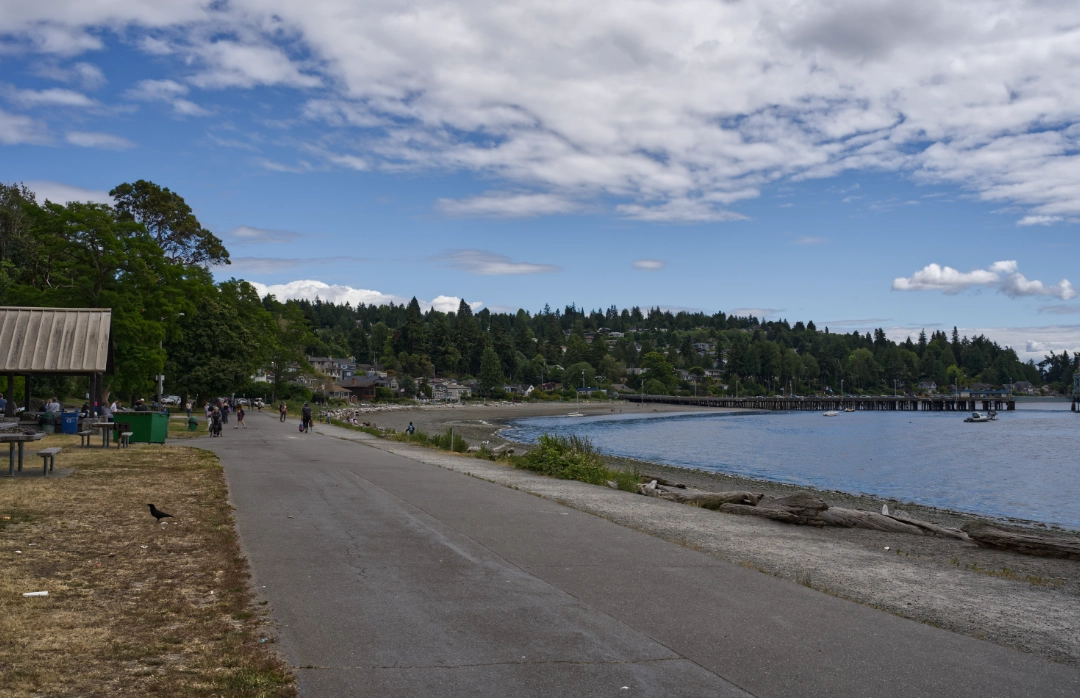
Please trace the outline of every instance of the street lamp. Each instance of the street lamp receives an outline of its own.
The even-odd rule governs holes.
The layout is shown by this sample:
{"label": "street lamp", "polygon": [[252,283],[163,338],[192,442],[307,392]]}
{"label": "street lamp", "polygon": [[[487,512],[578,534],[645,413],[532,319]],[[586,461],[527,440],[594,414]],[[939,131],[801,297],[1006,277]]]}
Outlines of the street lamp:
{"label": "street lamp", "polygon": [[[160,408],[164,403],[163,388],[164,373],[159,373],[157,377],[158,381],[157,400]],[[163,352],[163,342],[162,338],[159,338],[159,353]],[[186,313],[181,312],[174,316],[176,317],[184,317]],[[167,316],[163,316],[159,319],[162,323],[166,318]]]}

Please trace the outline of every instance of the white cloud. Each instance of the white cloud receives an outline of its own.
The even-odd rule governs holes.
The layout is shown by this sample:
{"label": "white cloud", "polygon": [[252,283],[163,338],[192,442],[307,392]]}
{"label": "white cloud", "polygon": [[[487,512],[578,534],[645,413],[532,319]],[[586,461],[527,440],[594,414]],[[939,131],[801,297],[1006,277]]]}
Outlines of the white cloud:
{"label": "white cloud", "polygon": [[79,92],[61,88],[53,88],[42,90],[11,90],[7,96],[10,100],[28,108],[41,107],[68,107],[85,108],[99,106],[96,101]]}
{"label": "white cloud", "polygon": [[483,195],[460,200],[450,199],[440,199],[435,203],[446,215],[468,217],[523,217],[570,213],[578,211],[581,207],[579,203],[557,195],[549,194],[518,194],[499,192],[490,192]]}
{"label": "white cloud", "polygon": [[240,244],[257,243],[281,243],[290,242],[303,237],[301,233],[278,229],[267,229],[241,225],[226,233],[232,242]]}
{"label": "white cloud", "polygon": [[1024,226],[1031,226],[1038,225],[1047,226],[1059,222],[1064,219],[1060,216],[1038,215],[1028,215],[1017,221],[1017,225]]}
{"label": "white cloud", "polygon": [[[261,297],[272,293],[278,300],[301,299],[313,300],[318,299],[339,304],[349,303],[354,306],[360,304],[373,305],[383,305],[393,302],[397,304],[407,303],[409,299],[372,290],[359,289],[343,285],[331,285],[315,280],[299,280],[282,284],[268,285],[257,282],[250,282]],[[456,311],[461,299],[453,296],[439,295],[432,301],[418,301],[425,310],[432,307],[443,312]],[[477,310],[483,307],[483,302],[470,302],[470,308]]]}
{"label": "white cloud", "polygon": [[65,134],[67,142],[80,147],[95,148],[113,150],[124,150],[132,148],[136,146],[136,144],[125,138],[111,134],[95,132],[80,132],[76,131]]}
{"label": "white cloud", "polygon": [[449,250],[436,258],[451,267],[460,269],[472,274],[481,275],[525,275],[560,271],[560,267],[546,264],[539,264],[524,262],[514,262],[506,256],[476,249]]}
{"label": "white cloud", "polygon": [[172,80],[165,79],[163,80],[142,80],[126,92],[127,98],[143,101],[158,101],[170,104],[173,108],[175,113],[185,116],[207,116],[210,112],[191,101],[182,97],[188,94],[189,90],[187,86]]}
{"label": "white cloud", "polygon": [[[1080,4],[1067,2],[798,0],[738,2],[596,0],[584,14],[576,4],[516,0],[498,5],[417,0],[404,9],[396,3],[342,3],[338,0],[232,0],[228,3],[85,0],[57,11],[55,3],[7,3],[4,31],[28,50],[75,55],[121,35],[160,57],[193,84],[207,88],[293,87],[305,90],[303,114],[361,146],[355,157],[367,167],[412,170],[462,170],[488,177],[501,189],[520,189],[583,206],[612,206],[619,215],[646,221],[712,222],[736,218],[727,207],[777,181],[833,176],[844,171],[899,171],[924,181],[964,186],[986,201],[1021,206],[1032,222],[1080,215],[1080,70]],[[540,215],[552,211],[521,199],[520,207],[461,215]]]}
{"label": "white cloud", "polygon": [[47,200],[61,204],[65,204],[72,201],[98,203],[112,205],[113,200],[106,190],[94,190],[55,181],[36,180],[25,182],[26,187],[35,193],[35,199],[41,205]]}
{"label": "white cloud", "polygon": [[249,88],[261,85],[279,85],[306,88],[318,87],[322,82],[320,78],[302,73],[284,52],[275,46],[223,40],[195,46],[191,53],[206,65],[204,70],[191,77],[191,81],[195,86],[211,89],[236,88]]}
{"label": "white cloud", "polygon": [[[452,312],[456,312],[460,306],[461,301],[460,297],[440,295],[433,299],[429,305],[432,308],[443,313]],[[471,302],[466,304],[474,311],[480,310],[485,305],[481,302]]]}
{"label": "white cloud", "polygon": [[666,265],[665,261],[653,259],[640,259],[633,262],[634,269],[635,268],[642,271],[657,271],[663,269]]}
{"label": "white cloud", "polygon": [[85,62],[79,62],[68,68],[54,64],[44,63],[33,68],[35,74],[42,77],[67,83],[77,83],[87,90],[95,90],[103,86],[108,82],[102,70],[96,65]]}
{"label": "white cloud", "polygon": [[899,291],[919,291],[936,290],[952,295],[971,288],[980,287],[993,288],[1012,298],[1036,296],[1047,296],[1067,300],[1077,295],[1070,282],[1064,279],[1054,285],[1047,285],[1040,281],[1028,279],[1017,271],[1017,261],[997,261],[987,270],[976,269],[970,272],[961,272],[954,268],[933,263],[916,272],[910,277],[901,277],[894,279],[892,289]]}
{"label": "white cloud", "polygon": [[0,143],[7,145],[28,144],[39,144],[46,143],[49,139],[45,127],[30,117],[23,115],[10,113],[0,109]]}

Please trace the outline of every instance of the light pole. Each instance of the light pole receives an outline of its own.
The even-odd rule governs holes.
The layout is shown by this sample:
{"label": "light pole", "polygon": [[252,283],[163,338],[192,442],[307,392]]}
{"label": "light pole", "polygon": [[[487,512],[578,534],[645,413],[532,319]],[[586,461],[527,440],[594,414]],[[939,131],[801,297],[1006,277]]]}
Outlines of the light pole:
{"label": "light pole", "polygon": [[[163,388],[164,373],[159,373],[157,377],[158,381],[157,399],[159,407],[163,406],[164,403]],[[163,350],[163,338],[159,338],[159,355]],[[185,313],[181,312],[174,317],[184,317]],[[160,318],[161,323],[167,318],[164,316]]]}

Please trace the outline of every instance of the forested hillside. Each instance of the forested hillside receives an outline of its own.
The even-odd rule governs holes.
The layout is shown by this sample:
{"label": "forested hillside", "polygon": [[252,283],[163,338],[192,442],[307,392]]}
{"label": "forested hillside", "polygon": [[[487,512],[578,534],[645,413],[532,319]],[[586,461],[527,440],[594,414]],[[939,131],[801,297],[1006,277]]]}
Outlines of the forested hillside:
{"label": "forested hillside", "polygon": [[[1012,349],[1004,348],[982,336],[971,338],[937,331],[898,343],[887,339],[884,332],[837,334],[809,322],[765,321],[728,315],[617,308],[587,312],[572,306],[552,311],[548,306],[534,315],[520,309],[515,315],[482,310],[474,314],[463,300],[456,313],[422,312],[415,298],[409,305],[358,306],[302,301],[298,303],[319,341],[309,349],[323,355],[356,356],[358,360],[417,377],[438,375],[481,376],[487,349],[497,357],[499,372],[507,381],[533,383],[560,381],[591,384],[596,373],[601,384],[624,380],[636,390],[644,378],[648,393],[688,390],[769,394],[789,390],[797,393],[830,389],[851,392],[880,392],[914,388],[922,380],[942,386],[980,382],[995,385],[1027,380],[1037,385],[1049,379],[1059,383],[1071,380],[1076,358],[1048,357],[1041,367],[1020,361]],[[279,305],[269,297],[265,302],[272,311]],[[649,369],[639,379],[636,368]],[[680,379],[679,368],[690,374]],[[715,366],[721,373],[708,375]]]}

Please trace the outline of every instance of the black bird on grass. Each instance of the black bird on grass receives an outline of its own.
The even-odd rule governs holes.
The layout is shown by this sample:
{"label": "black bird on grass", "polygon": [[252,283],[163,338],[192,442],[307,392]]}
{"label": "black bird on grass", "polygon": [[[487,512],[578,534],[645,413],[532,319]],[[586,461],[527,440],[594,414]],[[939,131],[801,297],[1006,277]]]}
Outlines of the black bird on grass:
{"label": "black bird on grass", "polygon": [[151,515],[155,517],[159,522],[164,518],[173,518],[171,514],[166,513],[159,510],[151,503],[147,505],[149,506]]}

